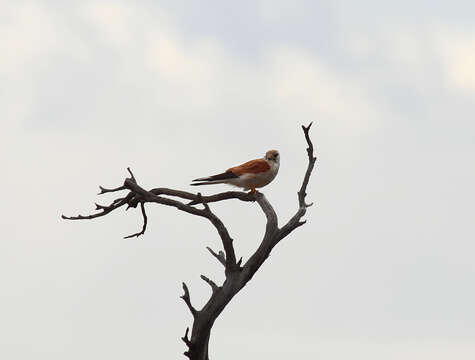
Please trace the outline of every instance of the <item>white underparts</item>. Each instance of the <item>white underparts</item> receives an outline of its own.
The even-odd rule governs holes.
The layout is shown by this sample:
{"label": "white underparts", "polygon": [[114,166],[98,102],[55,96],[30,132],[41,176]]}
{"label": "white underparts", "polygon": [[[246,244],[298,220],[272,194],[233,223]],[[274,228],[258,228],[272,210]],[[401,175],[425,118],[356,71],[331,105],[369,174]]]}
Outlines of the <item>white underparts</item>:
{"label": "white underparts", "polygon": [[252,188],[260,188],[270,183],[276,176],[278,172],[279,168],[279,162],[268,161],[271,168],[268,171],[254,174],[249,173],[241,175],[237,178],[229,179],[222,182],[225,183],[249,190]]}

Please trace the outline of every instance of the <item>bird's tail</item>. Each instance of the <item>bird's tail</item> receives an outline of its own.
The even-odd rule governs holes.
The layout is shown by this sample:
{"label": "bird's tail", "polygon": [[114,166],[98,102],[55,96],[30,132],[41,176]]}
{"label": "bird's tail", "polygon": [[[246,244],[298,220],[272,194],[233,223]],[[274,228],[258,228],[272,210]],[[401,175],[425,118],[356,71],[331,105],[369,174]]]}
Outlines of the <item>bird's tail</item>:
{"label": "bird's tail", "polygon": [[[226,183],[226,181],[218,180],[213,180],[209,181],[205,181],[194,183],[189,184],[193,186],[202,185],[210,185],[215,184]],[[192,180],[194,181],[200,181],[206,179],[204,178],[200,179]]]}
{"label": "bird's tail", "polygon": [[219,174],[207,177],[199,178],[192,180],[193,182],[200,181],[197,183],[195,183],[189,184],[194,186],[199,185],[207,185],[214,184],[227,183],[229,179],[237,178],[238,176],[233,173],[230,171],[226,171],[226,172]]}
{"label": "bird's tail", "polygon": [[192,182],[199,181],[207,181],[218,180],[220,179],[216,179],[212,176],[208,176],[210,177],[205,177],[194,179],[193,178]]}

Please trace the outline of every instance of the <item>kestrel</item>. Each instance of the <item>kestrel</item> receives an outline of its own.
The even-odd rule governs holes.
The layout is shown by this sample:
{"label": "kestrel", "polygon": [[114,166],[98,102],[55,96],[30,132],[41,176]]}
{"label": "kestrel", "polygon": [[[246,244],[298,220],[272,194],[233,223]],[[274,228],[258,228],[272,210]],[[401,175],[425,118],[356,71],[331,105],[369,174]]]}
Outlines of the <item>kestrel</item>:
{"label": "kestrel", "polygon": [[251,160],[240,165],[230,168],[224,172],[216,175],[196,179],[192,182],[200,181],[197,183],[192,183],[193,186],[199,185],[222,184],[228,184],[242,188],[247,191],[248,189],[252,193],[256,193],[256,188],[260,188],[270,183],[278,173],[280,162],[279,152],[276,150],[269,150],[262,159]]}

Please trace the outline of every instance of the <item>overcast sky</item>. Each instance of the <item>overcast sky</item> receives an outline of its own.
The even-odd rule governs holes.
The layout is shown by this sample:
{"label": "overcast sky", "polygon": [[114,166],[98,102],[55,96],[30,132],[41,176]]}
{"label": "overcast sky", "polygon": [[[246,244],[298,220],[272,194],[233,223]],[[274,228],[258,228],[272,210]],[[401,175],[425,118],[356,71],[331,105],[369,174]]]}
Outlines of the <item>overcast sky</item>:
{"label": "overcast sky", "polygon": [[[98,186],[120,186],[130,165],[141,185],[148,188],[163,186],[193,191],[189,180],[215,173],[276,148],[281,152],[281,169],[275,181],[262,190],[274,206],[283,224],[297,208],[296,194],[306,167],[305,142],[299,125],[314,122],[311,133],[319,159],[308,189],[308,200],[316,203],[307,213],[308,223],[279,244],[253,280],[234,298],[213,327],[210,345],[211,359],[318,359],[327,360],[434,359],[475,359],[475,232],[474,228],[475,180],[475,6],[473,1],[218,1],[0,1],[0,149],[2,156],[2,183],[0,262],[0,358],[12,360],[47,359],[182,359],[185,346],[180,339],[192,319],[180,298],[182,280],[188,283],[193,304],[200,309],[209,296],[209,286],[199,279],[200,273],[222,282],[222,269],[205,247],[221,248],[216,230],[204,220],[160,206],[148,206],[149,228],[144,237],[126,241],[122,237],[141,229],[140,211],[119,212],[94,221],[68,222],[60,219],[60,214],[92,213],[94,202],[106,203],[114,197],[97,197]],[[233,202],[212,205],[233,236],[237,254],[247,259],[262,239],[265,219],[256,204]],[[202,189],[207,194],[229,189],[221,185]]]}

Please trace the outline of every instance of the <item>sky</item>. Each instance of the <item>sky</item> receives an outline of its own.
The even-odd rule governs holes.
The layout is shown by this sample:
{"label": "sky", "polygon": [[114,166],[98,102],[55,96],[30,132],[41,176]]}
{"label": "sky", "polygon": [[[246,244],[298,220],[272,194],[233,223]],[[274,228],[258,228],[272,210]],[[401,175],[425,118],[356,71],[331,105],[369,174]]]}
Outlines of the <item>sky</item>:
{"label": "sky", "polygon": [[[140,210],[121,211],[93,221],[69,222],[59,216],[93,213],[95,202],[106,204],[115,196],[97,196],[98,186],[115,187],[123,183],[130,165],[141,187],[166,187],[194,191],[189,180],[219,172],[276,148],[281,154],[281,168],[275,181],[262,190],[284,224],[297,209],[297,193],[306,167],[306,146],[300,125],[314,122],[311,132],[318,160],[308,188],[308,201],[316,203],[306,214],[307,223],[280,243],[250,283],[234,298],[213,326],[210,344],[210,359],[276,359],[303,358],[327,360],[360,359],[475,359],[475,266],[474,262],[475,144],[475,4],[470,1],[279,1],[80,1],[0,1],[0,143],[2,174],[0,265],[0,357],[7,359],[184,359],[185,346],[180,339],[193,320],[180,297],[182,280],[188,284],[193,304],[199,309],[210,296],[209,286],[199,278],[201,273],[221,283],[224,278],[221,266],[206,250],[206,245],[220,251],[220,240],[214,228],[207,221],[159,205],[148,205],[149,228],[141,239],[122,239],[141,228]],[[237,254],[246,260],[259,245],[266,221],[257,204],[232,201],[211,206],[232,233]],[[202,189],[205,195],[228,190],[225,185]]]}

